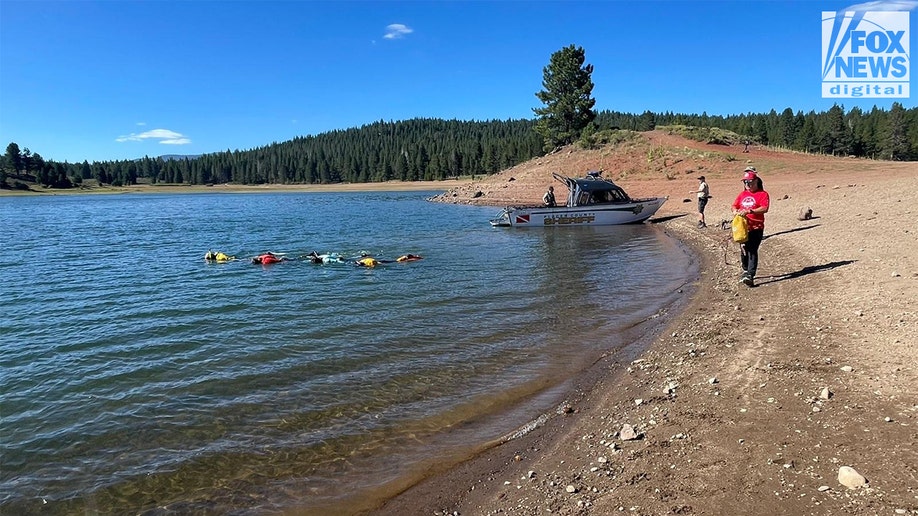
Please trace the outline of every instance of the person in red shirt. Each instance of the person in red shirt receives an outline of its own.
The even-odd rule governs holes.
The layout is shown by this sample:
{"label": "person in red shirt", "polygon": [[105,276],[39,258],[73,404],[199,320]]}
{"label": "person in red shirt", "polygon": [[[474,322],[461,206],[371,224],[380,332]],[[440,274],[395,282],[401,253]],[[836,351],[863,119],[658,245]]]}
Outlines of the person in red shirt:
{"label": "person in red shirt", "polygon": [[740,215],[746,218],[749,225],[748,240],[740,246],[741,250],[740,258],[743,270],[740,281],[749,287],[753,287],[758,265],[758,252],[764,234],[765,214],[769,211],[770,201],[769,195],[764,189],[763,184],[754,167],[747,167],[744,172],[743,180],[744,190],[737,196],[732,206],[734,215]]}

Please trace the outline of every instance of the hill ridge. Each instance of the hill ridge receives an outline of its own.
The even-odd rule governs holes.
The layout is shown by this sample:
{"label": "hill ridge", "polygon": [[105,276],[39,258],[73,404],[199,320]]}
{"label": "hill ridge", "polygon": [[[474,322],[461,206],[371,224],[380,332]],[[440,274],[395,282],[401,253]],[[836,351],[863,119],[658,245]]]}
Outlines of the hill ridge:
{"label": "hill ridge", "polygon": [[767,183],[769,176],[792,173],[823,174],[839,170],[871,172],[889,168],[905,170],[916,167],[913,163],[818,155],[751,145],[748,152],[743,153],[743,144],[728,145],[699,142],[664,130],[656,129],[651,131],[634,133],[634,137],[595,149],[583,149],[574,144],[548,155],[532,159],[477,181],[456,186],[433,198],[437,202],[491,206],[501,206],[538,203],[547,186],[555,183],[552,172],[573,177],[580,176],[591,170],[603,170],[603,176],[618,183],[632,196],[669,195],[674,198],[685,196],[685,188],[694,187],[698,176],[705,175],[708,182],[736,181],[746,166],[755,166]]}

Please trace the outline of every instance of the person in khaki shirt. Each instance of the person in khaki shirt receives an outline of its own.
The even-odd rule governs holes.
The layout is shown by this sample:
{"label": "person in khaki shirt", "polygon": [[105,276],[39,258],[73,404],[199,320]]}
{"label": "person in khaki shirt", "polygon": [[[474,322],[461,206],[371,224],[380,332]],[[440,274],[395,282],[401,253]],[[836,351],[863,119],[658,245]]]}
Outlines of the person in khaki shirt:
{"label": "person in khaki shirt", "polygon": [[707,202],[710,197],[709,192],[709,187],[705,180],[705,176],[698,176],[699,184],[698,189],[689,192],[697,194],[698,204],[698,227],[702,228],[706,227],[704,212]]}

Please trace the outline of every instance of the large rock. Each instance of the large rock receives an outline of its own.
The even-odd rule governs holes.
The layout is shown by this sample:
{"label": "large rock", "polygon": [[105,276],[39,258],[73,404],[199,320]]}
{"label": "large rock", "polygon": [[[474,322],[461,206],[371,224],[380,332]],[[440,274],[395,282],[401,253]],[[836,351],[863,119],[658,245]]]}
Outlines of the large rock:
{"label": "large rock", "polygon": [[846,466],[839,467],[838,478],[838,482],[852,490],[866,485],[867,480],[853,468]]}
{"label": "large rock", "polygon": [[639,435],[633,427],[629,424],[623,424],[622,428],[619,434],[621,440],[625,441],[638,439]]}

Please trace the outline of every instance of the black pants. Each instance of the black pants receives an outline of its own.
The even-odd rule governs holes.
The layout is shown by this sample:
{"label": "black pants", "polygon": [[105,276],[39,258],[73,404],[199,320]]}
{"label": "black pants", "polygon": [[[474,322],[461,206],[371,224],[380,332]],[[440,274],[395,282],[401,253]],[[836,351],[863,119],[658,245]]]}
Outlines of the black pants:
{"label": "black pants", "polygon": [[764,235],[764,229],[748,230],[748,238],[747,242],[741,245],[741,262],[744,273],[748,274],[750,277],[755,278],[758,265],[758,251]]}

